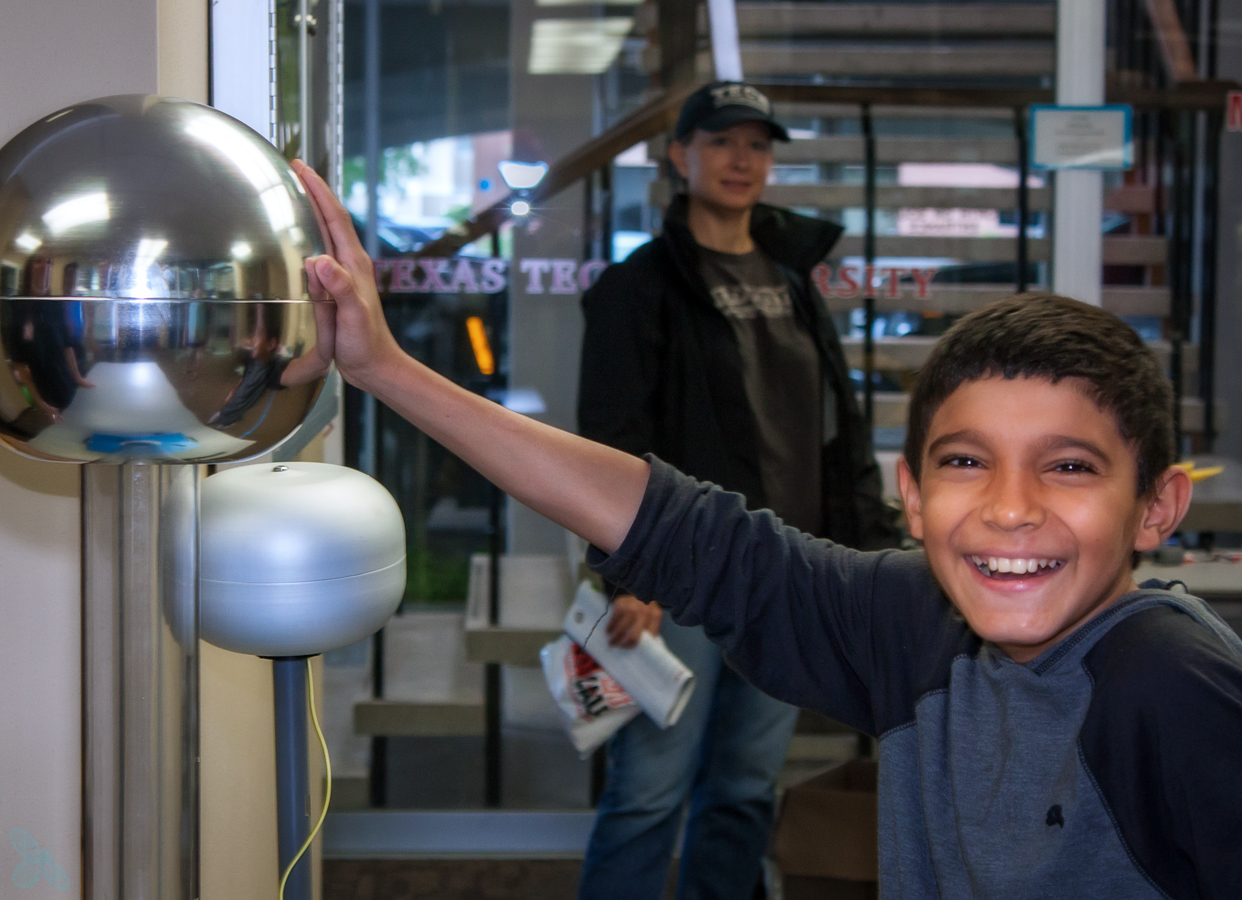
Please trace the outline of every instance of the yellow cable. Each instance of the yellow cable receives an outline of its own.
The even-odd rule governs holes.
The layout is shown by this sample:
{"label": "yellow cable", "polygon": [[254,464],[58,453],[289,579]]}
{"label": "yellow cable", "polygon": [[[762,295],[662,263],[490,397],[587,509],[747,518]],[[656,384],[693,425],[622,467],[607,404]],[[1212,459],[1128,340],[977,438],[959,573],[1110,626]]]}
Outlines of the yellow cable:
{"label": "yellow cable", "polygon": [[331,762],[325,739],[317,715],[315,706],[311,657],[306,659],[307,669],[307,691],[308,705],[312,722],[318,739],[325,763],[325,793],[322,810],[316,823],[298,852],[285,869],[279,884],[278,899],[284,900],[285,885],[293,869],[309,847],[324,823],[330,802],[332,785]]}

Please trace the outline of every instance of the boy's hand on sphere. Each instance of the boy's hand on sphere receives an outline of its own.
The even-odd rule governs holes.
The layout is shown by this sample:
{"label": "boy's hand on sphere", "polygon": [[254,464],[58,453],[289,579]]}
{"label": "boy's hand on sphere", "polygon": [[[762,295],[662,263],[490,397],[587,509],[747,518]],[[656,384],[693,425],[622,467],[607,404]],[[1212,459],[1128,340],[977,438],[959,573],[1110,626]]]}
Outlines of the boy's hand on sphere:
{"label": "boy's hand on sphere", "polygon": [[350,215],[316,172],[300,160],[294,160],[293,168],[307,190],[324,238],[326,254],[307,260],[305,264],[312,298],[317,301],[335,300],[335,317],[317,310],[316,320],[321,343],[331,343],[338,368],[349,383],[366,390],[374,377],[385,370],[384,361],[403,356],[387,325],[375,282],[373,264],[357,237]]}

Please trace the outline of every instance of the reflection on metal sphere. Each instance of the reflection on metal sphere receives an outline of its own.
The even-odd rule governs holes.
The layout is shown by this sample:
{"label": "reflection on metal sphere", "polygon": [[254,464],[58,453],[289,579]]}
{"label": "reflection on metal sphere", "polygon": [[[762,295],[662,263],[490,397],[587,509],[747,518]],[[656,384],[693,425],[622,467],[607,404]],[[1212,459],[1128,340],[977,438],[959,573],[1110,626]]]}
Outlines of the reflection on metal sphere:
{"label": "reflection on metal sphere", "polygon": [[323,386],[316,361],[314,316],[303,269],[304,258],[323,252],[317,225],[303,187],[278,151],[248,127],[211,108],[187,101],[125,94],[81,103],[47,116],[0,148],[0,381],[0,439],[17,451],[38,458],[78,462],[202,462],[244,459],[267,451],[294,432]]}

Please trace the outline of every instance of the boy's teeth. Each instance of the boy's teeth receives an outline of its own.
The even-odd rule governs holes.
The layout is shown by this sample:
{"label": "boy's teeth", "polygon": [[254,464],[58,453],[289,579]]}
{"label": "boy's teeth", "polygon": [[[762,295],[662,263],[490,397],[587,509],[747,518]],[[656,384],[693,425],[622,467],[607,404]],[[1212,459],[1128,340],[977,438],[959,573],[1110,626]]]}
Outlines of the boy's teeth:
{"label": "boy's teeth", "polygon": [[989,557],[985,559],[981,557],[972,555],[971,560],[980,570],[988,573],[1009,574],[1032,574],[1044,569],[1053,570],[1060,567],[1059,561],[1043,558],[1011,558]]}

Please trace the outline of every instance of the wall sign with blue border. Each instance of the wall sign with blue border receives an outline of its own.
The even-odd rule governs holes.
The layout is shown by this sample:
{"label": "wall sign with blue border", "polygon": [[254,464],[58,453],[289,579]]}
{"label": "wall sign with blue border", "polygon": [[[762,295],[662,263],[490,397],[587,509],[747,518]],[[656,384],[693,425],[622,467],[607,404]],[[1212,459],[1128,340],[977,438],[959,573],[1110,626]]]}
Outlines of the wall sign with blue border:
{"label": "wall sign with blue border", "polygon": [[1030,157],[1033,168],[1048,169],[1124,170],[1133,167],[1134,151],[1132,133],[1132,108],[1126,105],[1078,106],[1035,105],[1030,108]]}

